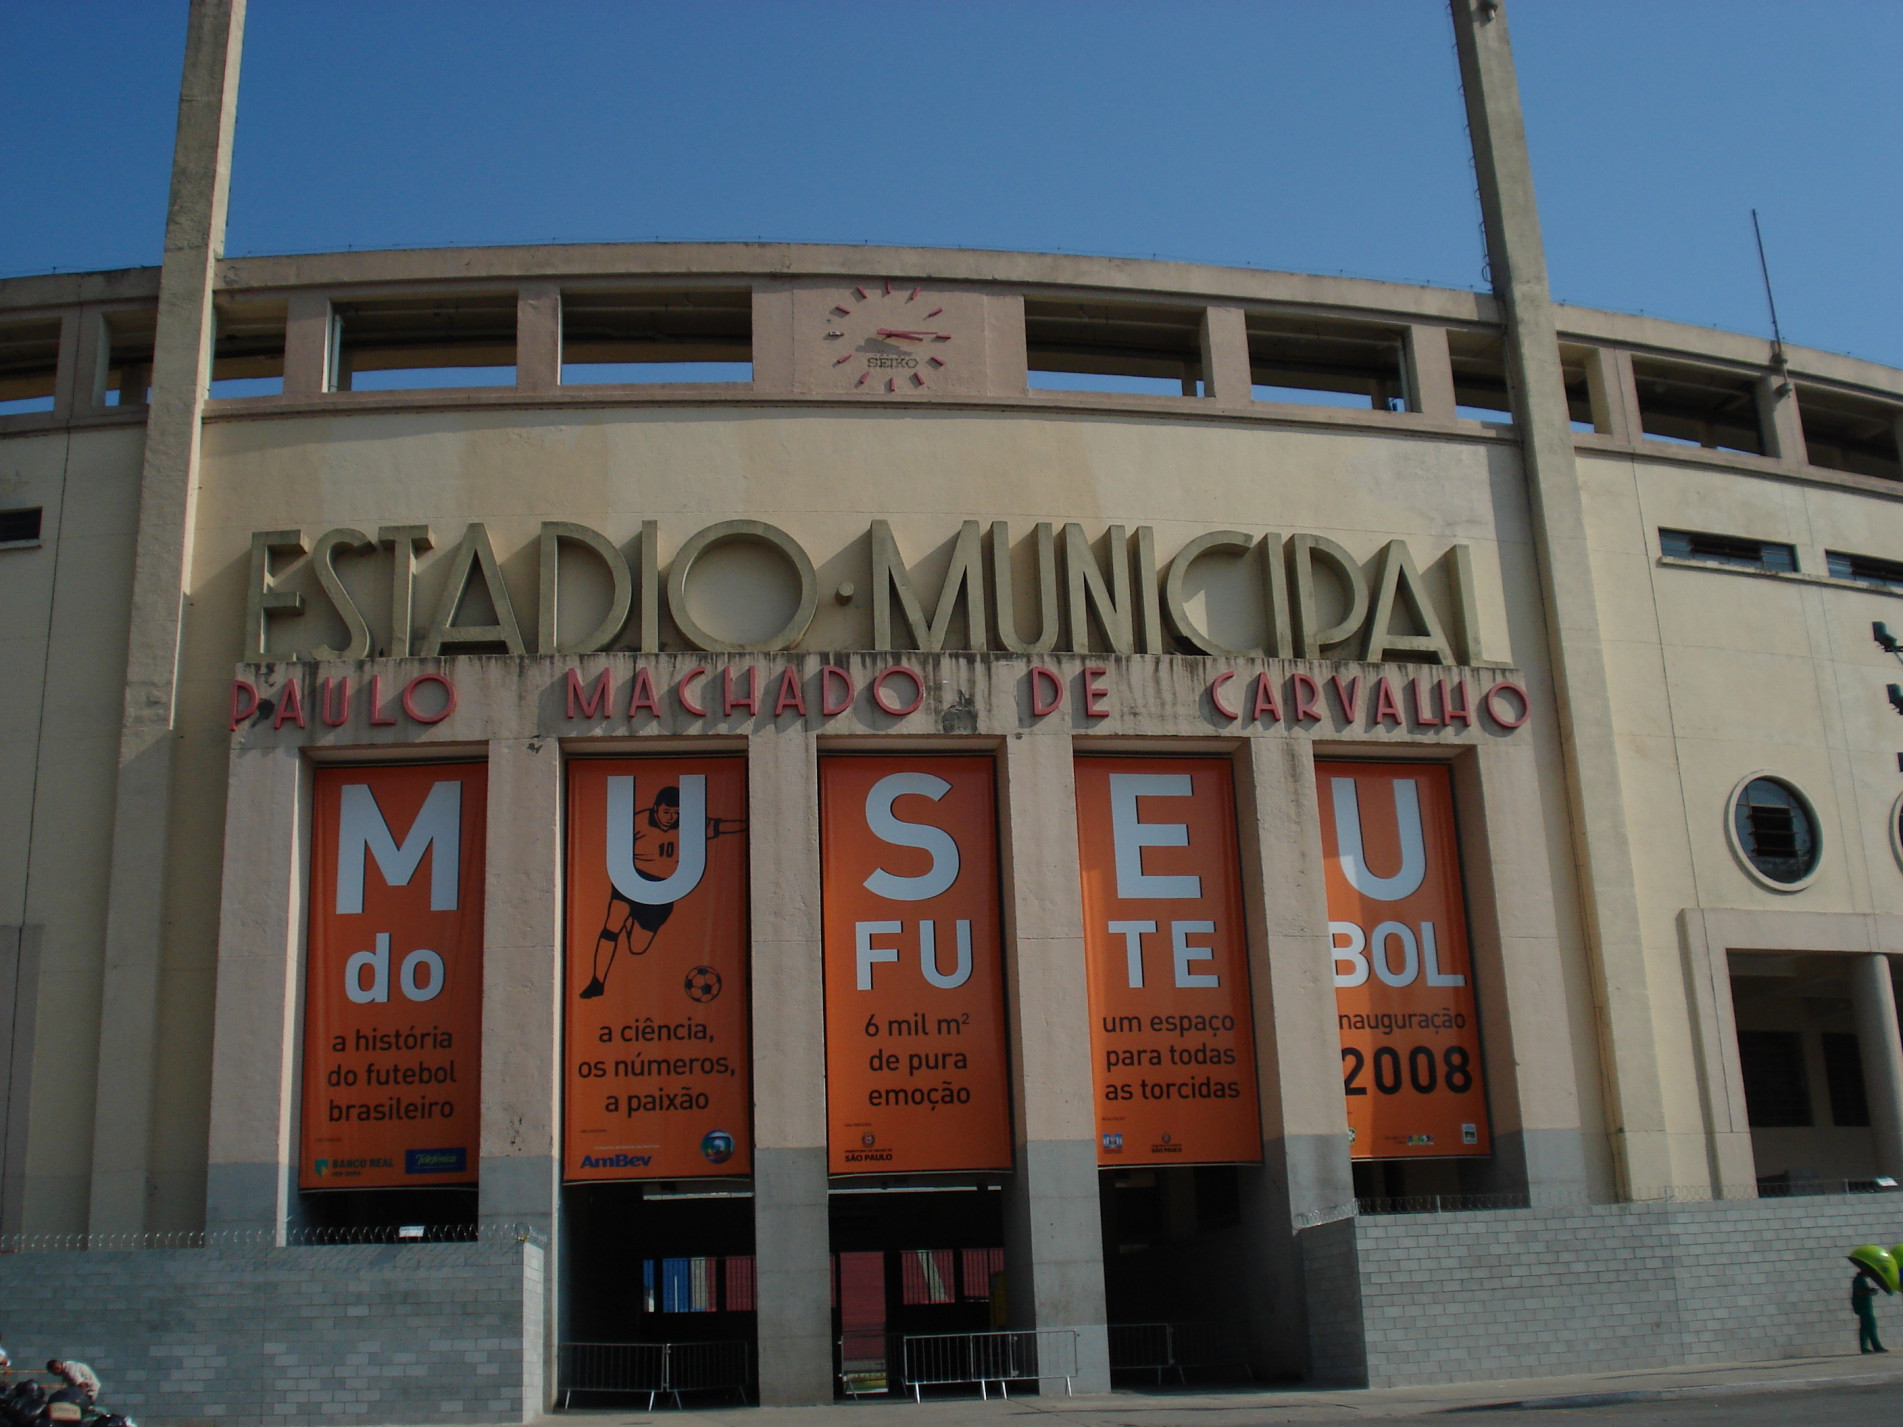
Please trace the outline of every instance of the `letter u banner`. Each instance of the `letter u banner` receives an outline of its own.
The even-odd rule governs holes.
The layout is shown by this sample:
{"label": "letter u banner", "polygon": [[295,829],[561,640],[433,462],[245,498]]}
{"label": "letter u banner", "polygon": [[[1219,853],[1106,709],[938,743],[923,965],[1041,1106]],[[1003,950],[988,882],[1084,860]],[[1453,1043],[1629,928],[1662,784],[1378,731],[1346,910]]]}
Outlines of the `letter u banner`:
{"label": "letter u banner", "polygon": [[475,1183],[479,1152],[486,768],[480,764],[425,764],[397,767],[320,767],[315,772],[305,1003],[305,1034],[299,1184],[304,1190],[459,1185]]}
{"label": "letter u banner", "polygon": [[1261,1140],[1250,993],[1231,767],[1223,758],[1078,758],[1075,771],[1100,1165],[1215,1163],[1260,1161]]}
{"label": "letter u banner", "polygon": [[821,759],[824,960],[830,1173],[841,1174],[1009,1169],[1012,1165],[993,766],[988,756],[835,756]]}
{"label": "letter u banner", "polygon": [[1317,763],[1317,770],[1344,1084],[1353,1158],[1377,1159],[1488,1154],[1491,1144],[1449,770],[1429,764]]}
{"label": "letter u banner", "polygon": [[751,1092],[746,763],[739,757],[687,758],[576,759],[568,768],[568,859],[564,1177],[569,1181],[696,1178],[751,1172]]}

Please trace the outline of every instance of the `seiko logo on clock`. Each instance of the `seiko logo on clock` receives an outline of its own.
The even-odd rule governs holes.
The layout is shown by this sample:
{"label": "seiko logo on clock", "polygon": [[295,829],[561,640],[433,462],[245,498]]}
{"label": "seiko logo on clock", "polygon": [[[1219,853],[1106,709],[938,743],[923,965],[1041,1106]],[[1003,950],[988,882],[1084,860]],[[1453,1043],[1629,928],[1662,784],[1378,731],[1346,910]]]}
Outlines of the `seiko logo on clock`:
{"label": "seiko logo on clock", "polygon": [[853,377],[852,390],[871,392],[917,391],[929,387],[932,378],[950,366],[953,335],[942,320],[946,308],[919,287],[885,280],[875,286],[854,285],[827,310],[825,341],[838,347],[830,365]]}

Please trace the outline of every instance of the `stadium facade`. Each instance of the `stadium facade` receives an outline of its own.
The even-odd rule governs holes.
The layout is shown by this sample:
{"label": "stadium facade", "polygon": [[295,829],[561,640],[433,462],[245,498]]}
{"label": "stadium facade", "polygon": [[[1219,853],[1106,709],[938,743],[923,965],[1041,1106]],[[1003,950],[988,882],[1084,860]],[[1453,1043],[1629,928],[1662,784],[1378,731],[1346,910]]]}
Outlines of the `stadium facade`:
{"label": "stadium facade", "polygon": [[1892,960],[1903,953],[1902,731],[1887,627],[1903,630],[1903,371],[1761,340],[1550,302],[1502,7],[1452,3],[1495,294],[1265,272],[1025,254],[761,244],[567,246],[226,259],[220,253],[243,3],[194,0],[164,266],[0,282],[0,706],[0,1233],[0,1332],[17,1355],[84,1354],[142,1417],[520,1421],[571,1391],[647,1380],[631,1343],[688,1343],[673,1370],[791,1404],[959,1374],[993,1348],[1083,1391],[1170,1364],[1372,1384],[1819,1352],[1836,1344],[1841,1250],[1903,1237],[1903,1077]]}

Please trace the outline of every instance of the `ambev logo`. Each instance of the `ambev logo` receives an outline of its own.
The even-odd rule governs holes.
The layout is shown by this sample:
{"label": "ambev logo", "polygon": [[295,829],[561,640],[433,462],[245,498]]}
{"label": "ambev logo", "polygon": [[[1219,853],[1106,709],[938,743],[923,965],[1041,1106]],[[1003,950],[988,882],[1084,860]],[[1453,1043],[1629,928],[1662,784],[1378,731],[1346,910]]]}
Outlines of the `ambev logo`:
{"label": "ambev logo", "polygon": [[426,1174],[462,1172],[466,1170],[467,1153],[465,1147],[434,1149],[413,1149],[405,1151],[405,1174]]}
{"label": "ambev logo", "polygon": [[599,1169],[610,1168],[623,1169],[648,1167],[652,1162],[652,1155],[631,1155],[623,1153],[596,1155],[583,1155],[581,1162],[581,1169]]}

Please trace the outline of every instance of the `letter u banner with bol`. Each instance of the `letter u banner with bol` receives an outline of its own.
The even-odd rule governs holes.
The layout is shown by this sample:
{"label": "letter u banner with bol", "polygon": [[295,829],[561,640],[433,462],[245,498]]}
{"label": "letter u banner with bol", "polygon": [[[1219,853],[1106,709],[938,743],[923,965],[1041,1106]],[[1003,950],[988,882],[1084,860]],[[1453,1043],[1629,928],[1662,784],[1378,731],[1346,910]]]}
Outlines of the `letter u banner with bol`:
{"label": "letter u banner with bol", "polygon": [[1344,1085],[1353,1157],[1375,1159],[1488,1154],[1491,1146],[1449,771],[1427,764],[1317,763],[1317,769]]}
{"label": "letter u banner with bol", "polygon": [[989,757],[835,757],[821,759],[824,959],[830,1172],[837,1174],[1008,1169],[1012,1163],[1007,1072],[993,766]]}
{"label": "letter u banner with bol", "polygon": [[564,1176],[568,1181],[693,1178],[745,1174],[751,1171],[751,1056],[748,971],[747,769],[743,758],[645,758],[575,760],[569,767]]}
{"label": "letter u banner with bol", "polygon": [[480,764],[427,764],[398,767],[322,767],[315,771],[299,1185],[306,1190],[378,1187],[423,1187],[474,1183],[478,1165],[486,768]]}
{"label": "letter u banner with bol", "polygon": [[1104,757],[1077,759],[1075,770],[1100,1165],[1259,1162],[1262,1146],[1231,767],[1215,758],[1144,759]]}

